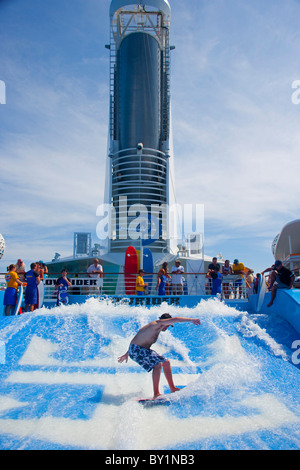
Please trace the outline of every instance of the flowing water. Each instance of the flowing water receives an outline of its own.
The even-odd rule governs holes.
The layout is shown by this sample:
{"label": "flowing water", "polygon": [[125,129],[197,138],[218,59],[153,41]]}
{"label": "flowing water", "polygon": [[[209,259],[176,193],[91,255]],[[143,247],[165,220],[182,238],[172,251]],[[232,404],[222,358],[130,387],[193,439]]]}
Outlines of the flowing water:
{"label": "flowing water", "polygon": [[[216,300],[203,301],[192,309],[163,305],[151,308],[129,306],[125,302],[119,305],[91,298],[84,304],[57,307],[50,310],[43,308],[32,314],[0,318],[0,449],[81,449],[130,450],[155,449],[159,450],[228,449],[300,449],[300,384],[296,345],[300,338],[288,324],[276,317],[253,315],[235,310]],[[128,363],[119,364],[117,358],[126,352],[131,339],[140,327],[155,319],[165,311],[174,316],[185,316],[201,319],[200,327],[190,323],[180,323],[162,333],[153,349],[171,360],[175,384],[183,390],[170,395],[163,373],[161,379],[161,391],[169,396],[169,403],[163,406],[143,407],[136,399],[152,397],[152,376],[129,359]]]}

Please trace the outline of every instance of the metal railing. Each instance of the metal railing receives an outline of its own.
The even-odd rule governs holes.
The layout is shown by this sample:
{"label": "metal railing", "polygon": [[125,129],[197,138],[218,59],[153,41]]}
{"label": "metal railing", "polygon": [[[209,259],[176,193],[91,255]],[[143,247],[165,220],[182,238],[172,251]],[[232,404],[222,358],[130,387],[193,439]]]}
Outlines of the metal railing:
{"label": "metal railing", "polygon": [[[70,295],[86,296],[101,295],[114,296],[139,295],[136,291],[136,282],[137,274],[111,273],[106,273],[103,279],[80,277],[80,272],[75,278],[73,274],[68,275],[72,285],[68,290]],[[165,296],[211,295],[212,287],[212,280],[207,278],[205,273],[185,273],[182,277],[182,282],[180,285],[173,283],[171,274],[165,287]],[[229,275],[223,277],[222,288],[222,299],[226,300],[235,299],[248,299],[248,289],[246,286],[245,279],[242,279],[241,285],[235,282],[240,280],[240,276]],[[143,295],[154,296],[159,296],[157,277],[157,273],[144,274],[144,281],[147,286]],[[55,284],[59,275],[52,277],[48,277],[44,279],[45,293],[45,301],[53,301],[56,296]]]}

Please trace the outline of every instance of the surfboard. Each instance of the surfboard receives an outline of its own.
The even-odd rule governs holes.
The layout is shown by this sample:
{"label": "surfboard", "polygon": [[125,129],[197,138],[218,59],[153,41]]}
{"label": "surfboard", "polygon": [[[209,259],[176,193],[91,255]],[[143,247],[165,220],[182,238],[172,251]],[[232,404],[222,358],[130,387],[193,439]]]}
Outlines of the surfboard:
{"label": "surfboard", "polygon": [[19,312],[21,305],[23,297],[23,285],[21,285],[19,289],[19,293],[17,299],[16,307],[15,308],[14,315],[17,315]]}
{"label": "surfboard", "polygon": [[157,398],[155,399],[142,399],[138,400],[138,403],[142,405],[147,407],[162,406],[169,406],[171,403],[171,401],[165,398]]}
{"label": "surfboard", "polygon": [[139,270],[141,265],[140,261],[141,261],[140,257],[141,259],[141,254],[140,250],[136,250],[137,256],[137,273]]}
{"label": "surfboard", "polygon": [[138,263],[137,254],[135,248],[131,246],[129,246],[126,251],[125,256],[124,272],[125,286],[125,293],[128,295],[135,295],[136,291],[136,274],[138,270]]}
{"label": "surfboard", "polygon": [[[143,251],[143,268],[146,273],[153,273],[153,268],[154,270],[153,263],[153,258],[151,250],[148,248],[144,248]],[[148,274],[150,275],[145,274],[144,277],[144,282],[149,284],[148,285],[148,293],[151,294],[152,285],[153,281],[153,274]]]}
{"label": "surfboard", "polygon": [[42,307],[44,300],[44,286],[43,281],[40,281],[40,282],[37,287],[37,302],[34,307],[34,309],[37,309]]}
{"label": "surfboard", "polygon": [[[155,406],[164,405],[166,406],[171,405],[172,402],[169,394],[164,394],[166,395],[161,395],[154,399],[153,398],[147,399],[137,399],[138,403],[144,406],[149,407]],[[187,386],[183,385],[177,387],[181,390],[176,390],[176,396]]]}
{"label": "surfboard", "polygon": [[260,311],[264,301],[266,290],[267,292],[267,285],[266,287],[265,276],[264,278],[263,274],[259,274],[258,290],[257,301],[255,309],[255,313],[259,313],[259,311]]}
{"label": "surfboard", "polygon": [[38,308],[41,308],[43,306],[44,298],[44,283],[41,281],[38,286]]}
{"label": "surfboard", "polygon": [[58,289],[58,306],[62,305],[62,304],[66,305],[69,303],[68,288],[65,286],[61,287],[61,285]]}

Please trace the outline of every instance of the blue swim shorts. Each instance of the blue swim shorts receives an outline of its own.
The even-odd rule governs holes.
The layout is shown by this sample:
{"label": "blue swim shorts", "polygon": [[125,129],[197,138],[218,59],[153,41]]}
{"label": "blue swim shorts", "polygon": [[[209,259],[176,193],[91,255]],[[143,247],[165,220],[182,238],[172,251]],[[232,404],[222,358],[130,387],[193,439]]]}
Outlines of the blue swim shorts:
{"label": "blue swim shorts", "polygon": [[16,305],[17,301],[17,291],[16,289],[12,287],[7,287],[9,288],[6,288],[4,296],[3,305]]}
{"label": "blue swim shorts", "polygon": [[25,305],[33,305],[37,304],[37,289],[36,287],[32,289],[33,288],[30,288],[26,287],[25,296]]}
{"label": "blue swim shorts", "polygon": [[167,361],[164,357],[159,355],[156,351],[150,349],[144,348],[135,344],[131,344],[129,347],[129,357],[134,361],[140,365],[148,372],[149,372],[158,364],[162,362],[166,362]]}

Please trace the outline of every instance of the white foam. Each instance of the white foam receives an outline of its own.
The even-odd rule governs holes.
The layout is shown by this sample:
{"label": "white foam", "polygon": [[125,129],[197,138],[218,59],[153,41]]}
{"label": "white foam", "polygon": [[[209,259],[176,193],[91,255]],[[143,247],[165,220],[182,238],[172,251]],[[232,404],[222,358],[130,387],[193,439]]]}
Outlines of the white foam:
{"label": "white foam", "polygon": [[289,360],[288,356],[282,346],[275,341],[266,331],[266,330],[262,328],[250,318],[248,314],[243,314],[241,317],[241,321],[237,327],[239,331],[244,335],[242,336],[249,338],[256,337],[268,346],[270,350],[274,353],[275,356],[280,356],[283,360],[287,361]]}
{"label": "white foam", "polygon": [[0,396],[0,413],[12,409],[26,406],[29,403],[25,402],[20,402],[12,398],[5,396]]}
{"label": "white foam", "polygon": [[289,425],[299,422],[298,418],[271,394],[256,395],[239,404],[249,409],[249,415],[231,416],[228,412],[223,416],[207,416],[207,414],[180,419],[173,415],[169,414],[167,408],[142,409],[135,401],[127,401],[121,407],[98,405],[93,417],[89,420],[76,420],[64,418],[57,418],[46,415],[39,419],[18,420],[12,419],[0,419],[0,433],[7,433],[23,438],[31,438],[47,440],[63,446],[74,446],[87,449],[121,449],[132,450],[173,448],[178,444],[191,443],[208,438],[217,438],[221,436],[239,436],[245,433],[269,430],[275,430],[282,426]]}
{"label": "white foam", "polygon": [[178,401],[195,396],[205,400],[211,400],[218,391],[227,392],[231,394],[242,395],[247,387],[259,382],[261,378],[260,366],[256,359],[248,355],[242,347],[239,339],[236,335],[230,336],[224,334],[208,347],[212,352],[212,356],[205,362],[201,364],[203,369],[202,373],[198,375],[195,381],[177,394],[172,395],[171,400]]}
{"label": "white foam", "polygon": [[26,315],[22,314],[24,315],[20,315],[15,318],[16,321],[10,322],[6,327],[4,321],[2,325],[3,327],[0,331],[0,340],[6,342],[7,342],[20,331],[28,325],[31,321],[31,317]]}
{"label": "white foam", "polygon": [[[164,305],[148,308],[130,306],[126,303],[116,304],[91,298],[86,303],[48,309],[44,308],[15,319],[15,333],[12,326],[2,329],[2,338],[10,338],[32,320],[53,315],[63,320],[66,333],[59,336],[57,342],[39,336],[37,332],[33,334],[19,363],[20,369],[12,370],[5,381],[13,389],[14,385],[25,384],[33,389],[37,384],[62,386],[62,394],[65,386],[96,386],[104,392],[90,419],[70,419],[51,416],[48,410],[41,418],[27,419],[0,419],[0,432],[26,439],[36,438],[63,446],[72,446],[89,449],[146,449],[173,448],[181,443],[191,443],[208,438],[215,439],[221,436],[239,436],[246,432],[260,432],[267,429],[278,431],[278,427],[298,422],[297,416],[287,408],[278,396],[262,393],[256,385],[263,380],[261,360],[245,350],[243,346],[244,339],[255,337],[266,344],[274,354],[284,356],[279,345],[247,315],[214,300],[203,301],[192,309]],[[187,386],[182,390],[169,396],[175,407],[142,408],[136,401],[137,397],[143,398],[152,396],[152,375],[145,373],[131,360],[129,370],[127,364],[118,364],[117,357],[127,350],[130,339],[137,329],[167,311],[173,316],[199,317],[206,335],[207,344],[203,345],[207,358],[192,358],[189,342],[176,336],[176,329],[170,329],[162,335],[156,345],[158,352],[163,353],[173,350],[180,359],[171,360],[173,366],[178,368],[174,374],[175,384]],[[87,355],[85,360],[65,361],[59,349],[65,347],[74,326],[74,318],[86,314],[88,329],[106,341],[101,348],[101,357]],[[0,398],[0,412],[27,405],[8,396]],[[194,400],[203,404],[203,408],[192,406],[181,419],[172,412],[178,404],[183,405]],[[95,371],[95,367],[115,367],[114,374]],[[233,317],[236,322],[230,323],[230,332],[225,332],[220,325]],[[236,403],[235,413],[231,413],[229,402]],[[191,325],[199,335],[201,342],[201,327]],[[220,404],[225,412],[219,416],[216,410]],[[238,406],[245,408],[248,412],[237,412]],[[167,386],[162,374],[162,385]],[[120,326],[119,318],[125,322]],[[201,367],[201,373],[196,373]]]}

